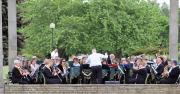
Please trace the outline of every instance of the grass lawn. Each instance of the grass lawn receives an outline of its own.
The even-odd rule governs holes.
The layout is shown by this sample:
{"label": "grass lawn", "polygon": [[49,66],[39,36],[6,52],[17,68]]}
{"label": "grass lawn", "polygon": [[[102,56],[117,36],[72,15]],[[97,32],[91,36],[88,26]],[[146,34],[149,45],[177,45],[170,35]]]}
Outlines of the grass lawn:
{"label": "grass lawn", "polygon": [[7,79],[8,74],[9,70],[9,67],[7,66],[3,66],[3,78],[6,79]]}

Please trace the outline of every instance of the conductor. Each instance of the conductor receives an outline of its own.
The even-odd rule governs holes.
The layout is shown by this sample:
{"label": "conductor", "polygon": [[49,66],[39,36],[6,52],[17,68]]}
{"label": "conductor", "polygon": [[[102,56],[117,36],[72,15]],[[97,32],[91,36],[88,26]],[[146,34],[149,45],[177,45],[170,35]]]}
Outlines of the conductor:
{"label": "conductor", "polygon": [[102,82],[102,63],[101,63],[103,58],[106,58],[104,59],[108,58],[107,52],[105,55],[98,53],[97,53],[96,49],[92,49],[92,54],[88,56],[87,61],[85,62],[89,63],[92,71],[92,75],[91,78],[92,84],[101,84]]}

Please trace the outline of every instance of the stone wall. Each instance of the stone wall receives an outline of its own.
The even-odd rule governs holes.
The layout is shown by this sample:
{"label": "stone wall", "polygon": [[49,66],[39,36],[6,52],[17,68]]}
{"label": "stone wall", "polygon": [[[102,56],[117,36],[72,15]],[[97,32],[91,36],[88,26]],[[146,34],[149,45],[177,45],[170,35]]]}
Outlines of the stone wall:
{"label": "stone wall", "polygon": [[5,85],[5,91],[4,89],[5,94],[180,94],[180,85],[119,85],[113,85],[109,84],[105,85],[88,85],[82,84],[84,85],[75,84],[77,85]]}

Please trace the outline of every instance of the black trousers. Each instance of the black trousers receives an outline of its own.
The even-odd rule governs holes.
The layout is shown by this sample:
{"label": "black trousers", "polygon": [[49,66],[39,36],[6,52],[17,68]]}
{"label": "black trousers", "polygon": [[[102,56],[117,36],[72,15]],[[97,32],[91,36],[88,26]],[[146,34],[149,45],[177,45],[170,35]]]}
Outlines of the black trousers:
{"label": "black trousers", "polygon": [[92,84],[102,84],[102,66],[92,66],[91,68],[92,72],[91,79]]}

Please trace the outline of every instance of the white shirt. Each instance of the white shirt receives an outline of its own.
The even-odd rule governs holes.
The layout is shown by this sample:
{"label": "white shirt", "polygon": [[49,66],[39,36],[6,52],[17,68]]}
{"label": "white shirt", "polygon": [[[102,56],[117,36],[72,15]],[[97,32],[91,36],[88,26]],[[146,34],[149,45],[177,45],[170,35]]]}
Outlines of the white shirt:
{"label": "white shirt", "polygon": [[59,56],[58,53],[59,52],[53,51],[51,53],[51,59],[54,59]]}
{"label": "white shirt", "polygon": [[93,53],[88,57],[86,62],[90,64],[90,67],[95,66],[103,65],[101,63],[103,58],[108,58],[108,55],[106,53],[105,55],[98,53]]}
{"label": "white shirt", "polygon": [[73,66],[80,66],[80,64],[78,63],[73,63]]}
{"label": "white shirt", "polygon": [[65,76],[66,75],[67,76],[68,75],[68,71],[67,68],[63,68],[63,73],[60,75]]}
{"label": "white shirt", "polygon": [[30,76],[33,76],[36,71],[39,67],[38,63],[37,65],[36,63],[35,66],[32,64],[29,66],[31,67],[31,71]]}

